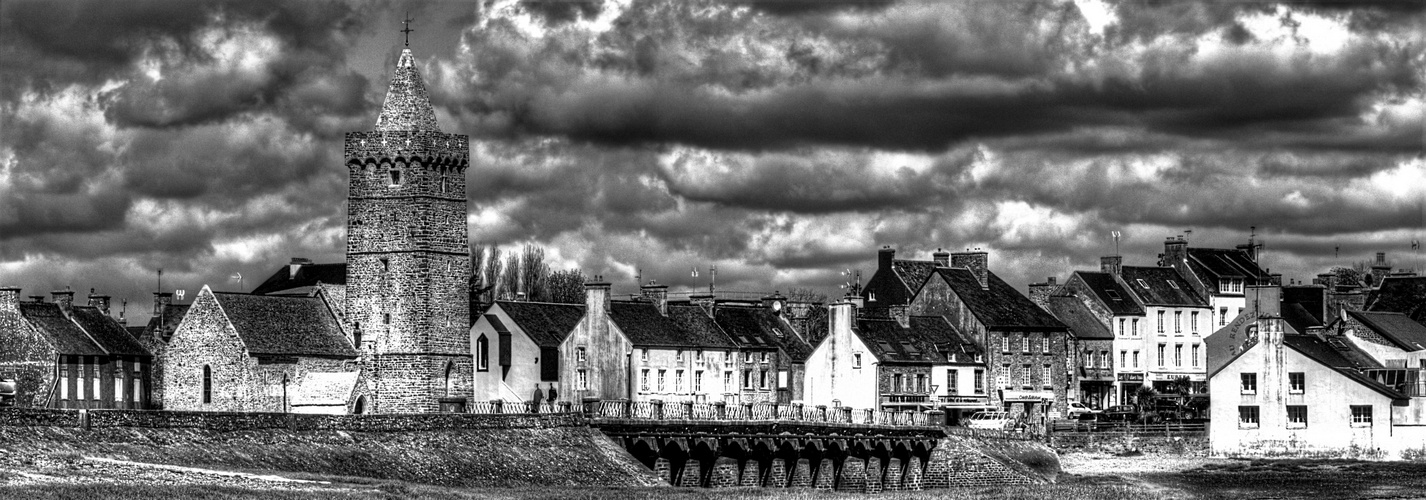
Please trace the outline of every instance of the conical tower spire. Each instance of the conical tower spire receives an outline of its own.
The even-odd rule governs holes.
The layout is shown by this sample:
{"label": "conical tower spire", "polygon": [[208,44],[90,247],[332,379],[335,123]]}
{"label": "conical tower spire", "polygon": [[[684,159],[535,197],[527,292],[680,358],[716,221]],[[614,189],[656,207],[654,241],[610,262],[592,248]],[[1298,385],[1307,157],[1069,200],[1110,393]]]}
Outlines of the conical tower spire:
{"label": "conical tower spire", "polygon": [[410,49],[406,48],[402,52],[393,75],[383,107],[376,123],[375,131],[439,131],[433,107],[423,81],[415,66],[414,57]]}

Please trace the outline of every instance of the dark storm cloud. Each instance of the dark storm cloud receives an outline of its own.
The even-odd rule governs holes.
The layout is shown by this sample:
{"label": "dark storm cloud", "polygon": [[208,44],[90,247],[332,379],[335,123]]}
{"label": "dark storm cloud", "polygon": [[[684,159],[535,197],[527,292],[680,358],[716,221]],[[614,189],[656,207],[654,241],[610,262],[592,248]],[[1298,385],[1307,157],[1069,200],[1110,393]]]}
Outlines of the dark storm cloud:
{"label": "dark storm cloud", "polygon": [[585,18],[591,18],[598,15],[603,5],[603,0],[521,0],[521,5],[540,16],[548,25],[555,25]]}

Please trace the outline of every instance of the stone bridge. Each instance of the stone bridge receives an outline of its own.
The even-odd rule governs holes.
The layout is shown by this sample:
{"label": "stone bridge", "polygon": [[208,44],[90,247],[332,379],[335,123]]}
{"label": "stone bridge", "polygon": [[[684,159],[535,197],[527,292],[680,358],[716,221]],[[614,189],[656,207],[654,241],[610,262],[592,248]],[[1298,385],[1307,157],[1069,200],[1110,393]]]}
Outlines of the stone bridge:
{"label": "stone bridge", "polygon": [[807,488],[870,493],[962,486],[982,486],[1033,482],[1042,480],[1012,457],[998,452],[986,442],[1002,441],[1012,448],[1041,446],[1031,436],[943,427],[935,424],[944,421],[940,412],[881,411],[793,404],[741,404],[611,400],[535,405],[493,401],[472,404],[473,413],[578,413],[592,427],[621,444],[630,454],[675,487],[720,487],[745,486]]}

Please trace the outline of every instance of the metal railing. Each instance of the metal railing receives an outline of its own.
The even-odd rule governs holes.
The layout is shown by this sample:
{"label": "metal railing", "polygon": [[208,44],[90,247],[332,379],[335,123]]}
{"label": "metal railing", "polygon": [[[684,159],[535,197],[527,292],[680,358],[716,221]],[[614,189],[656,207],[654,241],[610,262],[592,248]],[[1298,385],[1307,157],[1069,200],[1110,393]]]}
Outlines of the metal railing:
{"label": "metal railing", "polygon": [[532,404],[527,402],[479,401],[470,405],[471,413],[549,413],[579,411],[594,420],[706,421],[768,421],[891,426],[939,426],[942,418],[940,412],[891,411],[820,405],[757,403],[708,403],[616,400],[596,400],[577,405],[568,402]]}
{"label": "metal railing", "polygon": [[1164,435],[1168,436],[1183,435],[1198,435],[1206,433],[1209,424],[1201,422],[1171,422],[1148,424],[1119,422],[1067,421],[1056,421],[1048,424],[1048,431],[1055,434],[1078,433],[1118,433],[1138,435]]}

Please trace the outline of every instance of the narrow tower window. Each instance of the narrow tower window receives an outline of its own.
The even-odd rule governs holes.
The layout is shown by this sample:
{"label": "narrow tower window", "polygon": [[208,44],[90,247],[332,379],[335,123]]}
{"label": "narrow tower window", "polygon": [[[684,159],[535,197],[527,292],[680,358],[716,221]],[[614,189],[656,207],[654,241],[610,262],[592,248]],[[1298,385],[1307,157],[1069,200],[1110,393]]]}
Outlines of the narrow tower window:
{"label": "narrow tower window", "polygon": [[488,340],[485,335],[481,335],[476,342],[476,355],[477,371],[488,371],[489,363],[489,357]]}
{"label": "narrow tower window", "polygon": [[210,404],[212,401],[212,388],[211,369],[209,365],[203,365],[202,400],[203,404]]}
{"label": "narrow tower window", "polygon": [[401,174],[400,170],[392,169],[390,172],[391,185],[399,185],[400,183]]}

